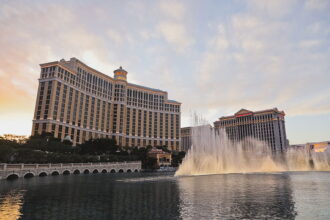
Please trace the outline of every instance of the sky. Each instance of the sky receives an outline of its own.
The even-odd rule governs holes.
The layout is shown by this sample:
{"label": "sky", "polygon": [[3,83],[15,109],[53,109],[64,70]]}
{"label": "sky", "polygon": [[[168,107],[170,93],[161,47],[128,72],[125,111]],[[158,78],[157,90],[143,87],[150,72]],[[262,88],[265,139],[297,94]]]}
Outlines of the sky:
{"label": "sky", "polygon": [[211,124],[221,116],[233,114],[242,108],[254,111],[276,107],[286,113],[286,130],[290,144],[330,140],[330,1],[324,0],[245,0],[162,1],[150,0],[142,1],[69,1],[30,1],[2,0],[0,6],[0,135],[9,133],[30,136],[41,63],[76,57],[91,67],[111,76],[114,70],[121,66],[128,71],[128,81],[167,91],[169,98],[182,102],[182,127],[191,125],[191,115],[196,112]]}

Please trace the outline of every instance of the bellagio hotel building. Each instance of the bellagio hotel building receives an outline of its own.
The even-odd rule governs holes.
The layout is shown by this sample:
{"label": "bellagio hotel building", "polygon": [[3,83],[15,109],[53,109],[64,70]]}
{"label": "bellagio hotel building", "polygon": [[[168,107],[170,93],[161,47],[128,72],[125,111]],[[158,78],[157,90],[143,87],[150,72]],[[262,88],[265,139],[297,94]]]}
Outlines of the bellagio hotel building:
{"label": "bellagio hotel building", "polygon": [[41,64],[41,72],[33,122],[32,135],[41,134],[44,132],[53,133],[54,137],[63,139],[69,137],[72,141],[74,146],[90,139],[103,138],[115,138],[117,142],[120,146],[136,146],[141,147],[149,145],[153,146],[166,145],[169,149],[176,150],[180,150],[180,107],[181,103],[168,99],[167,92],[160,90],[146,87],[127,82],[127,73],[124,69],[120,68],[114,71],[114,78],[110,77],[88,66],[76,58],[72,58],[68,61],[63,60]]}

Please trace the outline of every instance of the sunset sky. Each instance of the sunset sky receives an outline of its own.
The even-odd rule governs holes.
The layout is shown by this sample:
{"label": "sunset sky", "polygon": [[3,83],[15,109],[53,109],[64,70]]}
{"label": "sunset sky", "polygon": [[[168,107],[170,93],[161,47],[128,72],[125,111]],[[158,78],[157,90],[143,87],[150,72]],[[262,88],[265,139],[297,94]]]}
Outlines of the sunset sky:
{"label": "sunset sky", "polygon": [[290,144],[330,140],[330,1],[320,0],[229,1],[207,0],[191,1],[50,1],[25,1],[5,0],[0,5],[0,135],[8,133],[29,135],[31,130],[40,69],[40,63],[76,57],[97,70],[112,76],[113,70],[121,66],[128,71],[128,81],[139,84],[168,91],[169,98],[182,102],[182,126],[190,126],[193,111],[201,115],[211,123],[221,116],[235,114],[239,109],[260,110],[276,107],[285,111],[287,134]]}

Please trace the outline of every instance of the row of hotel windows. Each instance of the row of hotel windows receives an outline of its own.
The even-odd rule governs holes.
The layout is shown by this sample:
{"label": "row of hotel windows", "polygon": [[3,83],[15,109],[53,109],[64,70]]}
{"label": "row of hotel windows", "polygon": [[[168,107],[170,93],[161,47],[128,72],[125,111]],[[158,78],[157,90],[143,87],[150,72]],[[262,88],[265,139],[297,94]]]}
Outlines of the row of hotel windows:
{"label": "row of hotel windows", "polygon": [[[165,119],[165,128],[168,128],[170,122],[170,136],[168,133],[168,129],[165,129],[165,138],[170,137],[174,138],[174,129],[175,131],[175,138],[179,138],[179,129],[180,125],[179,116],[174,114],[153,112],[132,108],[127,108],[123,104],[114,104],[86,95],[57,81],[57,85],[55,91],[55,98],[53,110],[52,119],[67,123],[81,127],[115,133],[123,133],[124,113],[124,109],[126,109],[126,133],[129,134],[141,136],[142,114],[143,111],[143,136],[157,137],[158,130],[159,130],[161,138],[163,137],[163,122]],[[49,103],[51,95],[52,86],[56,82],[48,81],[47,97],[45,101],[43,97],[45,90],[45,82],[40,82],[40,91],[38,107],[36,119],[48,119],[52,116],[49,111]],[[113,118],[113,124],[112,131],[110,131],[110,120],[111,114]],[[41,117],[41,106],[43,106],[43,101],[45,108],[43,117]],[[154,125],[153,134],[151,131],[153,121],[155,125],[158,125],[158,120],[160,123],[159,127]],[[112,104],[113,106],[113,115],[111,112]],[[132,116],[132,127],[130,127],[131,121],[130,122]],[[138,126],[137,131],[135,131],[137,123]],[[174,122],[176,123],[174,128]]]}
{"label": "row of hotel windows", "polygon": [[192,144],[192,137],[190,136],[186,136],[188,137],[181,137],[181,146],[183,151],[187,151],[191,148]]}
{"label": "row of hotel windows", "polygon": [[[53,133],[54,136],[62,139],[70,135],[71,140],[75,143],[81,143],[90,139],[103,138],[115,138],[115,135],[102,134],[95,132],[91,132],[73,128],[65,126],[53,124],[48,124],[51,126],[50,133]],[[124,137],[127,145],[131,140],[131,146],[140,146],[155,145],[153,146],[160,145],[164,145],[174,147],[177,151],[179,146],[179,141],[168,140],[162,139],[164,140],[159,140],[143,139],[136,137],[131,138],[125,137],[119,136],[119,145],[123,144]],[[39,134],[47,132],[47,123],[35,123],[34,130],[34,134]]]}
{"label": "row of hotel windows", "polygon": [[[96,96],[104,98],[112,101],[112,93],[113,83],[106,80],[100,78],[78,67],[77,77],[69,72],[58,66],[53,66],[49,67],[42,68],[41,73],[41,78],[57,77],[68,83],[82,90],[92,94]],[[132,89],[127,87],[127,96],[126,95],[126,86],[122,84],[116,84],[114,94],[114,100],[124,102],[127,97],[127,104],[129,105],[157,110],[176,112],[180,112],[180,106],[178,105],[164,104],[164,95],[160,95]]]}
{"label": "row of hotel windows", "polygon": [[226,131],[230,131],[231,133],[235,133],[235,132],[241,136],[252,135],[252,134],[256,135],[260,135],[267,136],[274,133],[274,124],[272,123],[260,123],[258,124],[240,125],[239,126],[231,127],[226,127]]}
{"label": "row of hotel windows", "polygon": [[[132,106],[157,110],[175,112],[180,112],[180,106],[178,105],[173,105],[165,103],[164,102],[164,95],[153,94],[148,92],[140,91],[129,88],[126,89],[124,85],[120,84],[116,84],[115,87],[115,101],[119,101],[124,102],[126,97],[127,97],[127,104],[128,106]],[[127,95],[126,93],[127,90]]]}
{"label": "row of hotel windows", "polygon": [[[239,139],[239,140],[245,137],[250,136],[254,137],[260,140],[265,141],[270,144],[274,149],[275,147],[275,141],[274,124],[270,122],[271,123],[263,123],[237,126],[235,127],[226,127],[226,131],[228,135],[231,139]],[[281,141],[281,133],[279,130],[280,139]],[[280,140],[280,144],[282,148],[282,143]]]}
{"label": "row of hotel windows", "polygon": [[244,131],[249,134],[252,134],[252,132],[255,134],[264,134],[268,135],[269,133],[274,131],[274,124],[271,120],[270,122],[254,123],[252,124],[251,122],[250,124],[231,126],[225,127],[227,131],[234,132],[240,131],[239,130],[241,127],[243,132]]}
{"label": "row of hotel windows", "polygon": [[41,78],[57,77],[70,84],[82,90],[97,96],[107,99],[111,100],[112,98],[112,83],[98,77],[86,71],[79,68],[78,69],[77,75],[73,74],[66,70],[58,66],[50,66],[52,67],[48,67],[42,68],[41,73]]}
{"label": "row of hotel windows", "polygon": [[43,104],[44,102],[44,109],[43,114],[44,112],[44,118],[47,118],[47,116],[49,112],[49,108],[51,96],[52,88],[52,83],[51,81],[48,85],[48,87],[46,93],[45,92],[45,83],[41,83],[40,88],[39,97],[38,101],[37,106],[36,118],[38,119],[41,117],[41,113]]}

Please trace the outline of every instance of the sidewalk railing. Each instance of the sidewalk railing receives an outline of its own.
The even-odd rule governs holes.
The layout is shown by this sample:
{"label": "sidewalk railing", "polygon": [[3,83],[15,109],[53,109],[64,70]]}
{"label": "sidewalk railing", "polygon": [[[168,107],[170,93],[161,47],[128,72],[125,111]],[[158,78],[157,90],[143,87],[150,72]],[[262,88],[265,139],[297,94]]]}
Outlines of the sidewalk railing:
{"label": "sidewalk railing", "polygon": [[90,163],[66,163],[46,164],[10,164],[4,163],[0,164],[0,171],[13,170],[35,169],[41,168],[45,169],[49,168],[53,168],[72,167],[86,167],[105,166],[117,165],[126,164],[141,164],[141,162],[139,161],[128,161],[126,162],[110,162]]}

